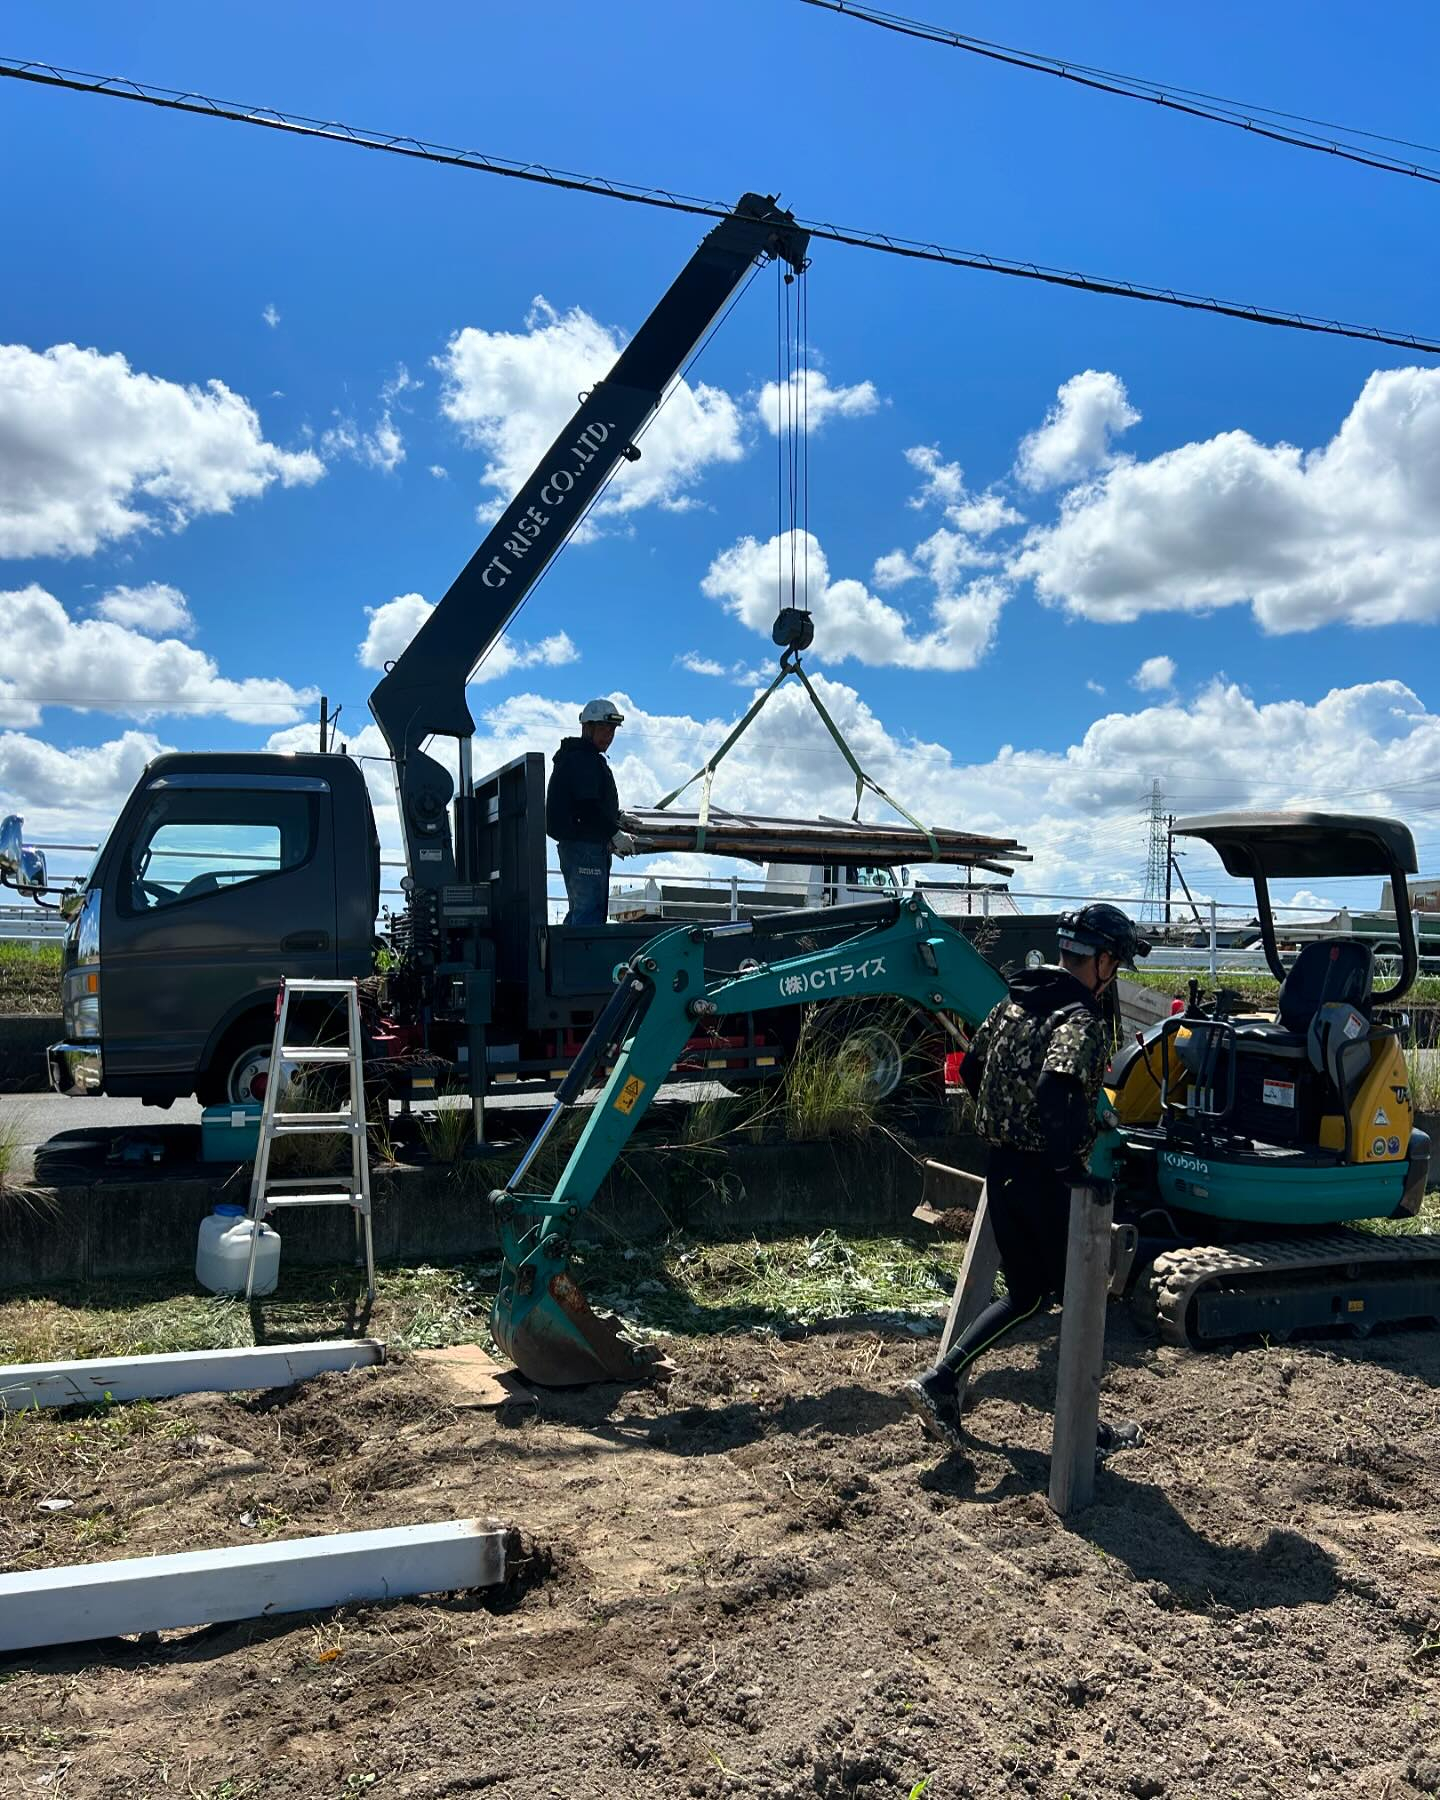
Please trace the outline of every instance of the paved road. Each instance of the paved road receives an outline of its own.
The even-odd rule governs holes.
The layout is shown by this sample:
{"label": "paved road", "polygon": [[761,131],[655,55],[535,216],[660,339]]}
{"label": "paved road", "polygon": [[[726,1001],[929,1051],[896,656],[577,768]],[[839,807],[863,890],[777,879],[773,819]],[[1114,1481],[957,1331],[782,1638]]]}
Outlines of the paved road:
{"label": "paved road", "polygon": [[[37,1092],[33,1094],[0,1094],[0,1133],[14,1129],[16,1148],[11,1177],[22,1181],[33,1179],[35,1154],[49,1145],[52,1164],[62,1143],[67,1157],[73,1154],[81,1165],[102,1162],[122,1132],[137,1139],[149,1136],[170,1143],[175,1155],[189,1161],[198,1153],[198,1142],[192,1134],[202,1121],[200,1105],[194,1099],[177,1100],[167,1109],[145,1106],[139,1101],[100,1096],[79,1098]],[[493,1095],[486,1105],[491,1112],[517,1111],[533,1115],[547,1111],[553,1100],[547,1092]],[[729,1091],[714,1080],[665,1084],[657,1098],[664,1100],[696,1100],[723,1096]],[[444,1104],[469,1105],[462,1096]]]}

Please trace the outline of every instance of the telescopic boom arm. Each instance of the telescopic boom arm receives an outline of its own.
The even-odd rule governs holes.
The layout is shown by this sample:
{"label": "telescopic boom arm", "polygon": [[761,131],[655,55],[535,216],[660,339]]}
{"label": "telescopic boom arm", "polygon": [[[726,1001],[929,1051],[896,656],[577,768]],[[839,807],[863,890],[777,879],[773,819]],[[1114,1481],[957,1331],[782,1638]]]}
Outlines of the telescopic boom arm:
{"label": "telescopic boom arm", "polygon": [[438,889],[456,881],[455,857],[448,814],[455,784],[448,770],[420,747],[432,733],[469,741],[475,726],[465,698],[465,684],[622,459],[638,460],[636,440],[717,314],[758,259],[780,258],[799,272],[805,263],[808,235],[771,198],[745,194],[732,215],[712,229],[610,370],[586,395],[563,430],[419,631],[371,694],[370,707],[394,759],[408,874],[419,888]]}

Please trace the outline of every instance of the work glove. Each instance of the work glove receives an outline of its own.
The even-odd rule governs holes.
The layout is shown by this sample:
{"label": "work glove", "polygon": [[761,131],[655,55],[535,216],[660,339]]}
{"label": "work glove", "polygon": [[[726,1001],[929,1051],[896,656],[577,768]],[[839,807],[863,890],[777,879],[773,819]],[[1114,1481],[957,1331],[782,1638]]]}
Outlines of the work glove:
{"label": "work glove", "polygon": [[621,830],[616,833],[610,841],[610,847],[614,854],[620,857],[626,857],[634,854],[636,850],[635,840],[629,831]]}

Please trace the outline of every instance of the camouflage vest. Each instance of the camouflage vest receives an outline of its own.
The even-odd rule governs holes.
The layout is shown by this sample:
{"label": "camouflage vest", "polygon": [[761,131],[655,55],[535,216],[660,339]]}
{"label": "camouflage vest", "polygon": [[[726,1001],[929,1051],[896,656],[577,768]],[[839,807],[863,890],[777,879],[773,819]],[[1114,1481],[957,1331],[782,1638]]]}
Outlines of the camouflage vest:
{"label": "camouflage vest", "polygon": [[[1110,1051],[1105,1021],[1078,999],[1047,1015],[1037,1015],[1010,998],[993,1008],[975,1035],[970,1053],[982,1059],[982,1074],[977,1100],[978,1132],[988,1144],[1029,1151],[1043,1151],[1048,1148],[1037,1110],[1036,1091],[1041,1075],[1047,1070],[1076,1077],[1084,1087],[1092,1116]],[[1094,1141],[1096,1127],[1093,1117],[1077,1153],[1083,1158]]]}

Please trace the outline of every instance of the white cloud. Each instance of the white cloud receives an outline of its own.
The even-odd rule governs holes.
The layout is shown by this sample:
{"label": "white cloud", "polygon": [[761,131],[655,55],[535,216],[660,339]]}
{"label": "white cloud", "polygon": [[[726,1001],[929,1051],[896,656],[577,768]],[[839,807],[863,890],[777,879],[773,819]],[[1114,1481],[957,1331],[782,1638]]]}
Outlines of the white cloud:
{"label": "white cloud", "polygon": [[896,549],[877,558],[872,568],[872,579],[877,587],[885,592],[920,577],[922,570],[907,552]]}
{"label": "white cloud", "polygon": [[729,675],[732,671],[730,666],[702,656],[695,652],[685,652],[676,659],[680,665],[691,673],[717,678]]}
{"label": "white cloud", "polygon": [[992,488],[976,495],[966,486],[959,462],[944,462],[937,446],[920,445],[906,449],[905,458],[923,479],[921,488],[907,504],[918,511],[932,504],[940,505],[949,524],[964,533],[983,537],[1003,528],[1023,522],[1023,516]]}
{"label": "white cloud", "polygon": [[439,480],[444,480],[448,479],[448,471],[443,465],[435,464],[431,464],[428,471],[432,478]]}
{"label": "white cloud", "polygon": [[[409,593],[365,610],[369,623],[357,653],[361,666],[379,670],[400,655],[434,610],[434,606],[417,593]],[[513,643],[503,636],[492,648],[482,666],[468,678],[476,683],[496,680],[520,668],[565,665],[579,660],[579,650],[563,630],[533,644]]]}
{"label": "white cloud", "polygon": [[[607,374],[622,347],[624,338],[577,307],[562,314],[537,296],[521,333],[467,327],[455,333],[435,365],[442,375],[442,409],[468,443],[488,456],[480,481],[490,492],[479,513],[488,520],[516,493],[576,407],[578,392],[590,389]],[[595,512],[597,517],[623,515],[650,505],[681,511],[695,504],[693,490],[712,465],[739,461],[744,453],[740,410],[729,394],[713,386],[680,382],[644,435],[639,462],[623,463]]]}
{"label": "white cloud", "polygon": [[[988,648],[1007,592],[1002,583],[987,575],[955,591],[942,586],[930,603],[928,628],[917,628],[909,616],[853,579],[831,580],[826,555],[814,534],[794,533],[796,567],[808,567],[808,601],[816,621],[816,658],[836,662],[852,656],[867,664],[950,670],[974,667]],[[715,558],[702,581],[702,590],[751,629],[768,636],[779,605],[790,601],[791,535],[787,534],[782,547],[775,537],[763,544],[747,536]],[[939,584],[951,572],[931,542],[917,549]]]}
{"label": "white cloud", "polygon": [[[1136,895],[1142,882],[1146,841],[1136,799],[1158,773],[1177,812],[1317,805],[1403,813],[1391,788],[1412,794],[1416,780],[1429,772],[1440,792],[1440,717],[1399,681],[1336,689],[1312,705],[1291,701],[1259,704],[1233,683],[1215,682],[1186,704],[1171,700],[1096,719],[1079,741],[1058,752],[1005,745],[985,761],[969,761],[944,744],[915,738],[881,719],[848,684],[815,672],[820,696],[868,771],[924,820],[1020,839],[1034,854],[1034,865],[1019,865],[1015,886],[1040,894]],[[715,786],[716,805],[784,816],[850,813],[854,780],[797,683],[786,683],[721,765]],[[623,801],[649,805],[698,769],[736,722],[729,713],[706,718],[649,711],[624,692],[614,696],[627,717],[611,755]],[[477,773],[531,750],[549,757],[561,737],[572,734],[584,692],[555,696],[513,694],[481,712],[473,754]],[[1208,852],[1196,844],[1188,853],[1187,879],[1202,898],[1210,889],[1242,899],[1245,884],[1228,880]],[[388,766],[364,764],[381,817],[383,843],[399,844]],[[384,756],[378,733],[369,725],[351,742],[353,751]],[[309,747],[314,728],[276,734],[271,747]]]}
{"label": "white cloud", "polygon": [[[80,843],[97,842],[107,830],[148,762],[171,747],[148,733],[132,730],[101,744],[66,749],[18,732],[0,730],[0,813],[19,812],[26,820],[26,839],[47,837]],[[88,859],[84,854],[51,853],[52,876],[82,869]]]}
{"label": "white cloud", "polygon": [[1060,388],[1042,426],[1021,441],[1015,472],[1024,485],[1034,491],[1071,483],[1110,460],[1110,439],[1139,422],[1141,415],[1130,405],[1123,382],[1113,373],[1089,369],[1070,378]]}
{"label": "white cloud", "polygon": [[335,413],[336,423],[322,434],[320,444],[322,454],[328,458],[348,456],[366,466],[390,473],[406,458],[404,442],[387,406],[382,412],[373,429],[367,432],[360,427],[353,416]]}
{"label": "white cloud", "polygon": [[393,373],[381,387],[381,402],[388,407],[404,397],[406,393],[418,391],[424,386],[423,382],[411,375],[406,364],[402,361],[397,363]]}
{"label": "white cloud", "polygon": [[0,612],[6,627],[0,638],[0,725],[33,726],[46,706],[60,706],[138,717],[180,713],[222,715],[254,725],[289,723],[314,701],[315,693],[274,678],[228,679],[220,676],[212,658],[174,638],[157,639],[109,619],[72,620],[59,600],[35,584],[0,595]]}
{"label": "white cloud", "polygon": [[1097,682],[1093,679],[1087,679],[1085,685],[1088,690],[1098,695],[1104,695],[1106,691],[1105,686]]}
{"label": "white cloud", "polygon": [[1440,620],[1440,368],[1405,368],[1372,374],[1334,437],[1317,450],[1265,444],[1238,429],[1174,449],[1146,462],[1122,461],[1065,496],[1058,523],[1031,531],[1009,573],[1032,578],[1041,598],[1092,620],[1129,621],[1153,611],[1202,611],[1249,602],[1262,629],[1279,634],[1337,622],[1363,626]]}
{"label": "white cloud", "polygon": [[157,581],[137,588],[122,585],[108,591],[95,606],[98,617],[152,636],[174,635],[188,637],[194,634],[195,622],[184,593],[172,586]]}
{"label": "white cloud", "polygon": [[145,531],[179,529],[200,514],[230,512],[238,499],[258,497],[276,480],[285,486],[313,483],[323,475],[323,464],[311,451],[287,452],[266,441],[253,406],[218,380],[186,386],[132,370],[124,356],[62,343],[41,353],[15,344],[0,346],[0,556],[90,555],[101,545]]}
{"label": "white cloud", "polygon": [[273,329],[277,327],[281,319],[281,315],[272,301],[263,308],[261,316],[266,325]]}
{"label": "white cloud", "polygon": [[793,419],[797,428],[807,424],[810,432],[819,432],[833,418],[853,418],[875,413],[883,403],[872,381],[866,380],[850,386],[831,386],[823,371],[811,368],[803,387],[798,376],[792,375],[784,385],[772,381],[764,384],[756,401],[757,416],[774,437],[780,434],[783,422]]}
{"label": "white cloud", "polygon": [[1133,686],[1142,691],[1158,691],[1170,688],[1173,684],[1177,666],[1171,657],[1162,654],[1150,657],[1144,660],[1131,678]]}

